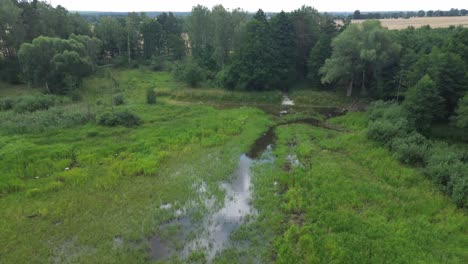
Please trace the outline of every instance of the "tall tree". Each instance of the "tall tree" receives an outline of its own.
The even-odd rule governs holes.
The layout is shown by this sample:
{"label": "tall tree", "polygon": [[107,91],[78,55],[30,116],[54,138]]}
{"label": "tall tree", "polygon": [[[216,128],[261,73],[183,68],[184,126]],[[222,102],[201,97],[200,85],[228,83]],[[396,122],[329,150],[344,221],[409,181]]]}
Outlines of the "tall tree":
{"label": "tall tree", "polygon": [[176,17],[172,12],[160,14],[157,18],[158,23],[161,25],[163,34],[161,42],[163,43],[163,54],[167,57],[171,57],[174,59],[180,59],[185,56],[185,42],[182,37],[182,28],[180,20]]}
{"label": "tall tree", "polygon": [[332,41],[333,50],[332,57],[327,60],[320,72],[323,74],[322,83],[329,83],[341,80],[348,82],[347,96],[351,96],[354,84],[357,80],[361,82],[361,95],[367,95],[367,81],[371,80],[376,83],[375,87],[378,88],[372,93],[381,97],[383,92],[383,80],[382,76],[383,70],[391,64],[397,62],[393,59],[398,57],[401,47],[394,41],[390,32],[381,26],[380,22],[376,20],[371,20],[358,24],[352,24]]}
{"label": "tall tree", "polygon": [[459,100],[455,114],[456,114],[453,118],[453,120],[456,126],[462,128],[468,128],[468,93],[466,93],[464,97]]}
{"label": "tall tree", "polygon": [[407,91],[403,106],[407,111],[410,118],[419,130],[424,130],[428,128],[436,118],[441,117],[444,110],[444,104],[443,106],[444,99],[440,96],[435,83],[428,75],[426,75],[420,79],[416,85],[412,87]]}
{"label": "tall tree", "polygon": [[331,57],[332,51],[332,45],[331,47],[332,39],[336,36],[338,28],[335,23],[331,16],[325,15],[322,19],[321,26],[321,30],[320,37],[318,41],[311,50],[309,55],[308,62],[308,74],[307,78],[311,81],[311,84],[315,87],[321,87],[322,85],[320,78],[320,69],[324,64],[327,58]]}
{"label": "tall tree", "polygon": [[139,56],[140,49],[140,28],[141,18],[137,13],[133,12],[128,14],[125,20],[126,40],[127,52],[128,64],[131,64],[132,57],[134,58]]}
{"label": "tall tree", "polygon": [[125,44],[125,30],[122,25],[118,22],[116,18],[112,17],[102,17],[96,26],[95,31],[98,38],[102,40],[105,53],[105,58],[109,57],[112,58],[117,55],[121,55],[123,51]]}
{"label": "tall tree", "polygon": [[301,8],[292,12],[291,17],[294,26],[296,49],[295,47],[296,52],[295,56],[296,64],[296,70],[300,77],[305,78],[308,73],[308,64],[309,54],[311,49],[317,42],[320,37],[320,26],[321,16],[316,9],[306,6],[302,6]]}
{"label": "tall tree", "polygon": [[247,23],[243,40],[243,44],[240,51],[236,56],[234,63],[228,70],[225,77],[225,85],[232,88],[237,87],[242,89],[255,90],[267,90],[275,87],[277,78],[274,71],[274,53],[271,44],[271,36],[267,19],[265,13],[260,9],[255,15],[253,19]]}
{"label": "tall tree", "polygon": [[2,45],[0,48],[1,54],[7,57],[14,57],[16,54],[16,50],[19,46],[23,40],[24,36],[24,31],[23,27],[21,23],[21,15],[22,11],[19,7],[15,5],[14,1],[10,0],[0,0],[0,44]]}
{"label": "tall tree", "polygon": [[273,54],[273,58],[274,76],[279,87],[284,90],[287,90],[289,85],[296,79],[295,68],[295,59],[293,55],[295,50],[294,33],[294,28],[290,18],[285,12],[282,12],[272,18],[270,24],[271,43]]}
{"label": "tall tree", "polygon": [[459,55],[448,52],[435,48],[430,54],[422,56],[413,67],[410,78],[413,85],[420,78],[427,73],[436,84],[441,96],[445,98],[446,102],[446,113],[451,115],[454,111],[459,99],[461,98],[468,89],[467,72],[467,67],[464,61],[460,57]]}
{"label": "tall tree", "polygon": [[162,26],[154,19],[146,18],[143,22],[141,31],[143,38],[143,43],[144,47],[143,50],[143,54],[145,59],[150,59],[154,55],[159,56],[162,48]]}
{"label": "tall tree", "polygon": [[358,73],[362,67],[362,64],[360,60],[360,50],[359,41],[360,29],[358,24],[352,24],[332,41],[332,50],[333,50],[331,58],[327,59],[324,65],[320,70],[322,76],[322,84],[330,83],[338,81],[347,83],[347,96],[351,96],[353,92],[354,83],[357,78]]}
{"label": "tall tree", "polygon": [[75,40],[66,40],[57,38],[43,37],[42,36],[33,40],[32,44],[26,43],[22,45],[18,53],[19,60],[22,66],[25,78],[32,84],[38,86],[44,85],[48,91],[55,93],[66,93],[68,88],[72,88],[77,86],[81,83],[81,79],[92,71],[92,66],[91,59],[86,54],[86,50],[85,45]]}
{"label": "tall tree", "polygon": [[229,12],[221,5],[217,5],[212,8],[211,15],[211,20],[214,26],[213,39],[213,58],[217,65],[218,69],[223,69],[228,59],[229,53],[231,51],[232,45],[233,25],[231,21],[231,17]]}
{"label": "tall tree", "polygon": [[213,41],[213,30],[214,25],[211,20],[211,11],[205,6],[198,5],[195,7],[193,7],[192,12],[188,19],[189,23],[189,34],[192,54],[195,59],[199,63],[209,67],[210,68],[216,63],[212,61],[213,47],[212,45]]}

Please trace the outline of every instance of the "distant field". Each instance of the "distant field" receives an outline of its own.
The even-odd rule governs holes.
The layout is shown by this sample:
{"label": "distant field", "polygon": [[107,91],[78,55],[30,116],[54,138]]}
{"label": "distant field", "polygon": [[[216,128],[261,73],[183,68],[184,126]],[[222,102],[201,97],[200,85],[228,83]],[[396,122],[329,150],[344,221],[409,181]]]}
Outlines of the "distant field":
{"label": "distant field", "polygon": [[[468,16],[463,17],[424,17],[420,18],[400,19],[380,19],[383,26],[389,29],[394,29],[398,30],[400,29],[404,29],[410,26],[417,28],[427,25],[429,25],[433,28],[444,28],[452,26],[461,26],[468,27]],[[352,23],[360,23],[366,20],[353,20]],[[338,23],[342,23],[340,20]]]}

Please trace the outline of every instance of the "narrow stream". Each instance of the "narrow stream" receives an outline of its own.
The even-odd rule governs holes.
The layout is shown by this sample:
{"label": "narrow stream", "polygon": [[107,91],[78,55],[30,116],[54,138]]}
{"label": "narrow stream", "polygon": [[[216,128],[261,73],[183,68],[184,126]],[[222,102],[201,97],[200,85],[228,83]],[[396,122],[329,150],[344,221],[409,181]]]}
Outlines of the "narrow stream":
{"label": "narrow stream", "polygon": [[[296,120],[283,123],[277,125],[269,128],[269,130],[256,140],[249,152],[240,156],[238,161],[238,165],[229,182],[224,182],[219,185],[225,192],[225,198],[222,208],[216,207],[214,198],[209,195],[206,190],[206,184],[203,182],[201,187],[197,187],[204,204],[210,213],[204,216],[200,223],[194,223],[190,221],[190,217],[186,209],[175,211],[176,219],[166,225],[179,225],[181,230],[175,239],[176,240],[186,241],[184,245],[178,249],[167,241],[162,240],[160,236],[156,235],[150,239],[150,252],[153,260],[167,260],[177,255],[180,259],[187,259],[193,252],[200,251],[205,253],[206,262],[211,263],[218,253],[230,246],[230,237],[233,231],[245,223],[247,219],[251,219],[257,215],[257,210],[251,205],[252,193],[252,166],[258,163],[270,163],[274,161],[274,156],[272,152],[272,147],[276,137],[274,131],[277,126],[282,125],[301,123],[306,123],[318,126],[325,126],[322,122],[316,119],[308,118],[309,119]],[[287,114],[295,105],[294,101],[290,99],[286,94],[283,98],[280,115]],[[299,163],[293,156],[288,156],[292,165]],[[161,209],[171,210],[171,204],[167,205],[162,205]],[[333,108],[328,112],[335,115],[337,109]],[[195,234],[188,238],[189,233]]]}
{"label": "narrow stream", "polygon": [[237,169],[233,176],[232,182],[221,184],[221,188],[225,189],[226,194],[223,207],[205,218],[203,224],[203,232],[199,234],[196,238],[186,245],[183,251],[183,256],[188,256],[195,250],[203,250],[206,254],[206,258],[209,264],[217,254],[230,245],[230,234],[244,223],[247,217],[257,215],[256,209],[252,207],[251,202],[252,193],[251,186],[252,173],[250,168],[257,162],[271,162],[273,158],[271,151],[271,146],[267,147],[262,160],[255,160],[244,154],[240,156]]}

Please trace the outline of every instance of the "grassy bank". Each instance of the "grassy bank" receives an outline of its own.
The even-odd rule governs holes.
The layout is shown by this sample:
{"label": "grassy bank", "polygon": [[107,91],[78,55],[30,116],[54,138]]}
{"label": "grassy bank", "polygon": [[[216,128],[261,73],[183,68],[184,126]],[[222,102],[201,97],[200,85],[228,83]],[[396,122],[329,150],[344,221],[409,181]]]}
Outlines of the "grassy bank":
{"label": "grassy bank", "polygon": [[[99,74],[85,81],[82,92],[75,99],[33,112],[17,113],[13,109],[0,112],[0,118],[11,120],[0,124],[0,263],[15,263],[72,262],[77,263],[151,263],[149,239],[156,234],[182,247],[195,234],[175,235],[180,231],[176,225],[163,229],[175,217],[175,212],[194,202],[202,205],[191,214],[191,223],[199,223],[205,212],[196,188],[206,183],[206,195],[221,203],[225,193],[218,183],[227,181],[235,169],[240,156],[272,125],[283,123],[275,128],[276,140],[273,146],[274,163],[256,163],[253,173],[254,206],[259,213],[231,234],[232,244],[214,259],[217,263],[467,263],[468,236],[466,211],[457,208],[419,169],[404,166],[385,148],[365,138],[366,113],[352,113],[329,120],[327,126],[318,127],[307,124],[292,124],[292,120],[323,119],[313,108],[299,108],[283,117],[273,117],[254,106],[279,104],[281,97],[279,92],[258,93],[236,92],[205,88],[191,89],[173,79],[169,73],[143,70],[112,70],[113,82],[104,68]],[[308,90],[291,91],[290,96],[300,105],[334,107],[353,103],[349,99],[333,93]],[[104,114],[129,111],[141,119],[141,125],[129,128],[121,126],[111,127],[98,124]],[[169,263],[204,263],[204,253],[196,251],[187,259],[172,258]],[[156,105],[146,104],[146,95],[149,88],[157,92]],[[78,113],[93,117],[80,122],[67,122]],[[9,88],[2,93],[17,98],[30,93],[16,93]],[[115,105],[115,96],[121,97],[123,102]]]}
{"label": "grassy bank", "polygon": [[[162,223],[174,217],[173,212],[159,207],[170,202],[176,209],[194,197],[193,183],[204,181],[210,191],[223,199],[217,183],[226,180],[234,168],[238,158],[271,123],[262,111],[252,108],[217,110],[207,106],[186,106],[166,104],[162,101],[154,105],[146,104],[145,91],[154,85],[167,89],[180,84],[165,79],[170,77],[166,73],[154,74],[148,72],[122,71],[115,75],[119,84],[118,91],[112,91],[105,77],[99,76],[86,81],[82,101],[60,106],[60,110],[67,112],[78,108],[88,112],[86,105],[90,105],[91,111],[97,118],[110,110],[110,96],[117,92],[124,95],[125,104],[112,107],[115,112],[128,110],[138,115],[143,121],[143,125],[133,128],[101,126],[92,121],[85,124],[76,124],[69,128],[49,127],[43,131],[14,134],[2,124],[0,128],[0,183],[1,189],[0,208],[2,215],[0,222],[0,259],[2,263],[49,262],[113,263],[117,262],[132,263],[149,261],[148,239]],[[45,126],[49,123],[37,120],[38,124],[31,125]],[[54,110],[46,110],[32,113],[48,113]],[[16,115],[10,110],[1,114]]]}
{"label": "grassy bank", "polygon": [[254,205],[260,211],[257,221],[241,229],[235,237],[240,244],[250,242],[249,249],[240,250],[233,248],[220,258],[220,263],[229,263],[229,259],[236,258],[247,262],[251,261],[288,263],[466,263],[468,256],[466,249],[468,238],[466,210],[459,209],[418,169],[402,166],[388,150],[366,139],[364,131],[366,118],[364,113],[353,113],[346,116],[333,119],[331,123],[347,128],[350,132],[338,132],[303,124],[281,126],[276,129],[277,141],[275,150],[276,160],[275,164],[261,164],[257,166],[254,179],[255,193]]}

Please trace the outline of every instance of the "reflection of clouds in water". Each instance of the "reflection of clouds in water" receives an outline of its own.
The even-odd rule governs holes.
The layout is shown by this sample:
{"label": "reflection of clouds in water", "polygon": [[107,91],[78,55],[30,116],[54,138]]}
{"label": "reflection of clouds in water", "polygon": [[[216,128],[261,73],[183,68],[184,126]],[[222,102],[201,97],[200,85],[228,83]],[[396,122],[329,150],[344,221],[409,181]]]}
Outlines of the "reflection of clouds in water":
{"label": "reflection of clouds in water", "polygon": [[[216,199],[209,194],[208,188],[206,182],[194,183],[192,186],[197,192],[202,201],[203,205],[207,210],[213,212],[205,216],[200,226],[190,221],[190,211],[200,205],[194,199],[181,209],[178,209],[177,202],[173,204],[164,204],[160,206],[160,210],[172,210],[176,219],[167,224],[160,227],[162,229],[175,225],[180,227],[181,232],[175,237],[179,236],[176,240],[184,240],[187,234],[192,233],[197,234],[195,238],[186,244],[180,255],[183,259],[189,257],[193,251],[201,250],[206,253],[206,258],[209,263],[213,260],[217,253],[229,246],[230,238],[231,233],[241,225],[246,217],[250,215],[256,215],[257,211],[250,204],[252,195],[251,190],[251,168],[254,163],[269,163],[273,162],[274,158],[271,145],[268,145],[263,151],[262,155],[254,160],[244,154],[240,157],[237,169],[233,176],[233,181],[229,183],[223,183],[219,186],[225,191],[225,197],[223,207],[216,211],[217,207]],[[155,235],[150,240],[152,260],[167,260],[177,252],[174,245],[172,245],[167,241],[163,241],[159,235]]]}
{"label": "reflection of clouds in water", "polygon": [[250,204],[252,194],[251,191],[251,167],[254,162],[261,162],[261,163],[270,162],[273,157],[271,146],[268,146],[264,153],[258,161],[253,160],[244,154],[240,157],[237,170],[235,174],[236,177],[232,183],[224,183],[220,186],[225,190],[226,194],[223,208],[205,218],[204,224],[204,231],[194,240],[187,245],[184,250],[184,255],[189,256],[191,251],[199,249],[206,250],[208,263],[212,261],[218,252],[219,252],[229,245],[230,234],[243,223],[244,218],[249,215],[256,215],[257,211]]}
{"label": "reflection of clouds in water", "polygon": [[293,106],[295,105],[294,101],[290,99],[287,95],[284,95],[283,98],[282,102],[282,106]]}

